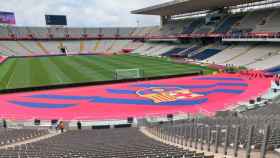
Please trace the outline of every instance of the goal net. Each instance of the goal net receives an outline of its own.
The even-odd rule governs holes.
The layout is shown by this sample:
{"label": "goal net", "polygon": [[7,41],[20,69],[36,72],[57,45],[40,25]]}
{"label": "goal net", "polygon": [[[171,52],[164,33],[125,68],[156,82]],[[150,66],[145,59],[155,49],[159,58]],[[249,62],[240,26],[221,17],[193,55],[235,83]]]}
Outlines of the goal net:
{"label": "goal net", "polygon": [[142,71],[139,69],[118,69],[116,70],[115,71],[115,79],[118,80],[127,79],[131,79],[142,78],[143,76],[143,71]]}

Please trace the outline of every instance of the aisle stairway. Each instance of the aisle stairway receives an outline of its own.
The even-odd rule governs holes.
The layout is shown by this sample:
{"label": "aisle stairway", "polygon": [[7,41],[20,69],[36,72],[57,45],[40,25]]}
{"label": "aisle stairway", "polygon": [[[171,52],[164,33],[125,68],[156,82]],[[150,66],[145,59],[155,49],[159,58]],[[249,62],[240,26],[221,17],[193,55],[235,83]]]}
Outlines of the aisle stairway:
{"label": "aisle stairway", "polygon": [[49,52],[45,47],[40,41],[37,41],[37,45],[47,56],[49,53]]}

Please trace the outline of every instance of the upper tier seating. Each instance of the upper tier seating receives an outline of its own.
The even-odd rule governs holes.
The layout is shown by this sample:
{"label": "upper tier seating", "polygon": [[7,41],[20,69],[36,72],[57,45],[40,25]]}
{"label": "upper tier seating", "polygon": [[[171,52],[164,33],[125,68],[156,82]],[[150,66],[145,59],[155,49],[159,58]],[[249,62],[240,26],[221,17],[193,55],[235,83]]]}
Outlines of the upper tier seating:
{"label": "upper tier seating", "polygon": [[34,38],[49,38],[49,33],[47,28],[45,27],[30,27],[28,28],[31,33],[32,34]]}
{"label": "upper tier seating", "polygon": [[135,37],[140,36],[145,36],[150,34],[151,32],[152,30],[153,32],[153,28],[151,27],[140,27],[136,28],[136,29],[132,34],[132,36],[137,36]]}
{"label": "upper tier seating", "polygon": [[101,30],[98,28],[85,28],[86,32],[84,33],[86,33],[88,37],[99,37],[97,36],[101,35]]}
{"label": "upper tier seating", "polygon": [[100,30],[101,35],[102,35],[106,37],[113,37],[117,35],[117,28],[102,28],[100,29],[101,31]]}
{"label": "upper tier seating", "polygon": [[237,16],[233,15],[228,17],[227,16],[226,20],[223,21],[221,25],[216,28],[215,32],[218,33],[227,33],[232,27],[232,26],[242,18],[242,16],[238,15]]}
{"label": "upper tier seating", "polygon": [[162,26],[158,35],[177,35],[182,33],[184,26],[188,24],[189,22],[190,24],[190,20],[179,20],[175,21],[172,21],[167,24],[166,24],[163,26]]}
{"label": "upper tier seating", "polygon": [[[160,30],[160,32],[156,32],[159,34],[152,34],[155,35],[159,35],[157,36],[163,35],[164,36],[173,35],[177,33],[177,25],[173,24],[167,24],[163,26],[162,26]],[[180,32],[179,30],[178,32]]]}
{"label": "upper tier seating", "polygon": [[265,24],[261,25],[258,25],[256,29],[253,31],[258,32],[280,32],[279,30],[280,26],[280,19],[279,21],[280,12],[279,10],[275,10],[266,20]]}
{"label": "upper tier seating", "polygon": [[247,14],[242,20],[238,22],[234,25],[233,29],[243,30],[247,30],[245,31],[250,32],[254,30],[258,24],[261,24],[264,19],[271,14],[271,11],[269,10],[262,10],[260,11],[256,11],[248,13]]}
{"label": "upper tier seating", "polygon": [[142,36],[152,36],[156,35],[154,36],[161,35],[160,28],[160,26],[156,26],[154,27],[146,27],[148,28],[143,30],[145,31],[140,34]]}
{"label": "upper tier seating", "polygon": [[213,31],[214,27],[212,26],[203,25],[203,26],[198,29],[195,31],[194,32],[194,33],[198,33],[203,34],[209,33]]}
{"label": "upper tier seating", "polygon": [[137,28],[126,27],[128,28],[124,27],[122,28],[118,28],[117,31],[117,35],[121,37],[130,37],[132,34],[136,29]]}
{"label": "upper tier seating", "polygon": [[24,38],[31,37],[28,35],[32,35],[31,34],[27,28],[28,27],[11,27],[11,30],[14,35],[18,38]]}
{"label": "upper tier seating", "polygon": [[[157,26],[153,27],[137,27],[139,28],[133,27],[122,27],[116,28],[118,27],[104,28],[89,28],[55,27],[8,27],[0,26],[0,38],[11,38],[13,34],[15,36],[13,37],[22,38],[32,38],[30,37],[43,39],[56,38],[60,39],[63,38],[78,38],[85,37],[87,34],[87,37],[97,37],[101,35],[101,36],[108,37],[113,37],[117,36],[124,37],[136,36],[155,35],[160,35],[160,27]],[[171,28],[168,27],[165,31],[169,32],[170,30],[170,34],[179,33],[182,31],[182,26],[180,27],[174,27],[177,25],[170,25]],[[183,25],[182,21],[180,24]],[[170,29],[173,28],[175,29]]]}
{"label": "upper tier seating", "polygon": [[[182,158],[184,157],[191,158],[198,154],[186,150],[180,149],[170,145],[166,145],[149,138],[144,135],[136,129],[133,128],[129,129],[116,129],[112,130],[108,129],[104,130],[72,131],[69,131],[65,133],[48,139],[42,140],[38,142],[28,144],[5,150],[0,151],[0,157],[17,157],[19,156],[24,158],[27,157],[81,157],[104,158],[134,158],[138,157],[140,158],[155,157],[166,158],[175,157]],[[199,154],[202,156],[194,158],[203,158],[203,154]]]}
{"label": "upper tier seating", "polygon": [[201,18],[197,19],[194,19],[191,23],[184,26],[182,34],[189,34],[193,33],[194,30],[200,26],[204,24],[202,23],[205,23],[205,20]]}
{"label": "upper tier seating", "polygon": [[85,36],[85,29],[81,28],[67,28],[66,33],[67,34],[71,37],[74,38],[81,38],[84,34]]}
{"label": "upper tier seating", "polygon": [[53,38],[65,38],[66,36],[66,30],[64,28],[56,27],[51,27],[47,29],[49,30],[48,31],[50,35],[52,35]]}
{"label": "upper tier seating", "polygon": [[10,36],[8,35],[10,35],[8,30],[7,27],[4,27],[0,25],[0,38],[6,38]]}
{"label": "upper tier seating", "polygon": [[161,36],[180,35],[196,33],[196,34],[217,33],[227,33],[229,32],[238,34],[242,33],[253,32],[279,32],[279,28],[280,24],[278,17],[280,14],[279,10],[274,9],[266,10],[259,10],[245,13],[241,13],[228,15],[223,15],[221,19],[215,23],[207,24],[206,23],[205,17],[201,18],[191,18],[171,20],[166,22],[163,26],[135,27],[122,27],[88,28],[55,27],[32,27],[4,26],[0,26],[0,38],[9,38],[13,37],[24,38],[48,38],[52,37],[61,39],[62,38],[66,38],[97,37],[101,36],[106,37],[114,37],[118,36],[123,37],[151,36]]}

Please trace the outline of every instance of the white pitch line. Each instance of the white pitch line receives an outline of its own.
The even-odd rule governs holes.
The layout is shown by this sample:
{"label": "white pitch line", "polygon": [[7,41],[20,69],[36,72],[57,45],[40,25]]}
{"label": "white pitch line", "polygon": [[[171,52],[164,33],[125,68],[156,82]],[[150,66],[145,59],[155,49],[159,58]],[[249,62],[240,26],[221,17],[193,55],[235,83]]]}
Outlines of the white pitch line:
{"label": "white pitch line", "polygon": [[[8,82],[5,88],[7,89],[9,87],[11,79],[12,79],[16,71],[13,71],[11,76],[9,77]],[[15,67],[17,64],[18,63],[15,63]],[[17,61],[16,59],[15,62]]]}

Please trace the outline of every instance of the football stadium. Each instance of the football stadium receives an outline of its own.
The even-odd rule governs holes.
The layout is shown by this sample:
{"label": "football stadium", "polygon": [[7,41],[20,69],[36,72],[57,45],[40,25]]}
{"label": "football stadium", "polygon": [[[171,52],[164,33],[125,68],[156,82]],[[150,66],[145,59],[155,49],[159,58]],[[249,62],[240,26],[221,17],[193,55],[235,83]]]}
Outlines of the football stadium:
{"label": "football stadium", "polygon": [[68,15],[45,15],[45,26],[24,26],[16,24],[16,16],[14,12],[0,11],[0,158],[235,158],[280,158],[280,152],[280,4],[279,0],[175,0],[128,11],[131,15],[154,16],[160,19],[160,24],[153,26],[109,27],[74,27],[68,26]]}

